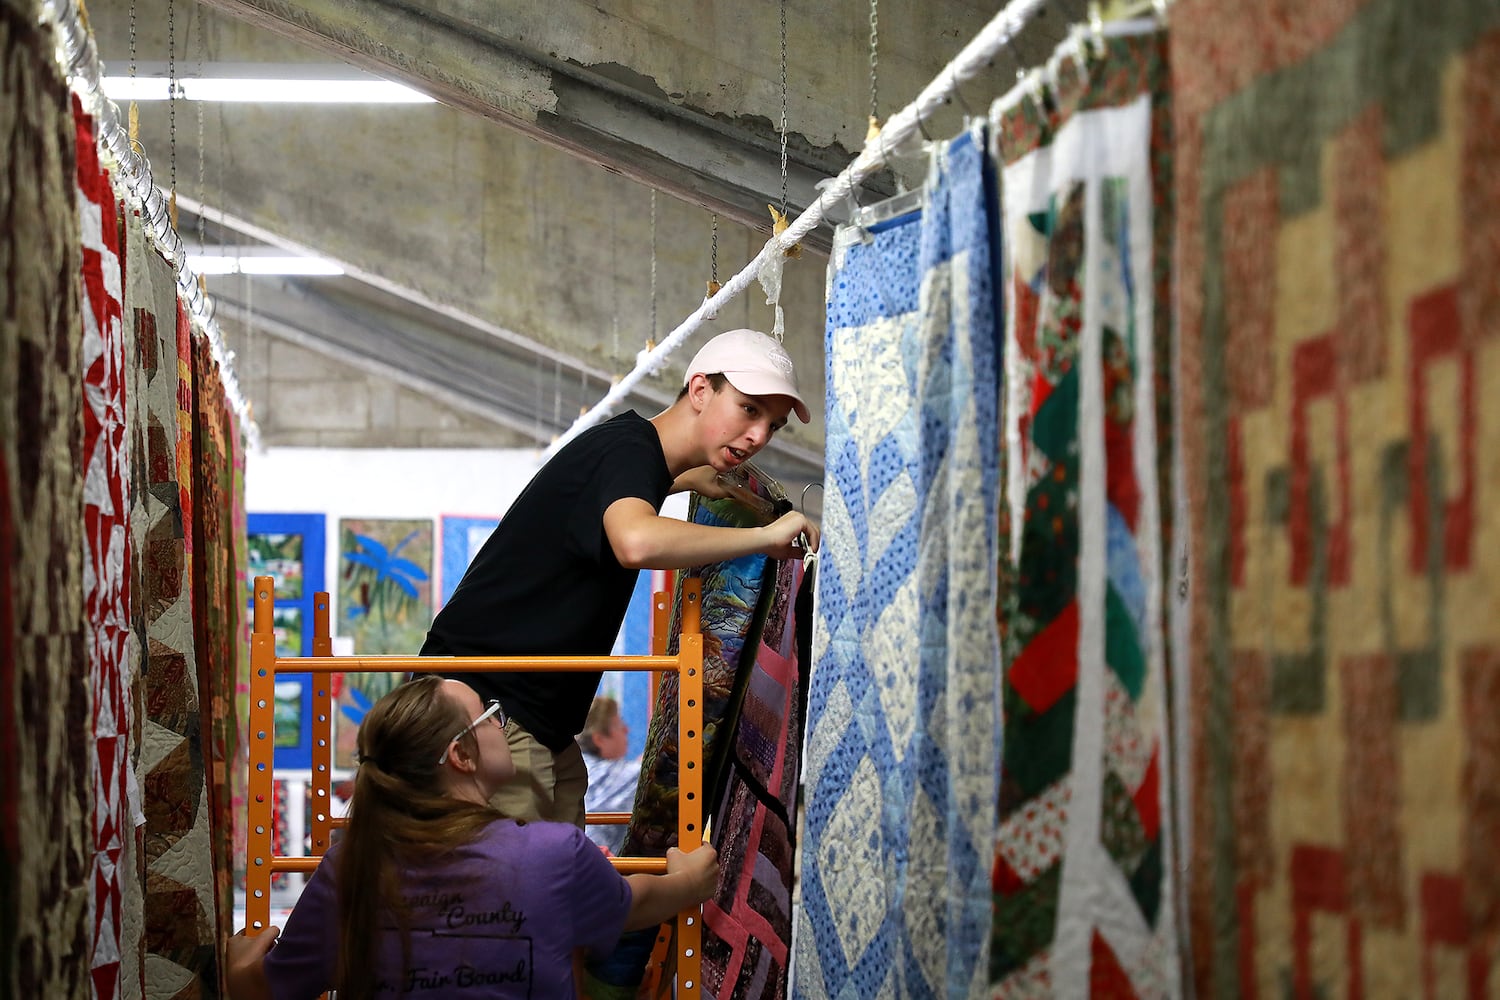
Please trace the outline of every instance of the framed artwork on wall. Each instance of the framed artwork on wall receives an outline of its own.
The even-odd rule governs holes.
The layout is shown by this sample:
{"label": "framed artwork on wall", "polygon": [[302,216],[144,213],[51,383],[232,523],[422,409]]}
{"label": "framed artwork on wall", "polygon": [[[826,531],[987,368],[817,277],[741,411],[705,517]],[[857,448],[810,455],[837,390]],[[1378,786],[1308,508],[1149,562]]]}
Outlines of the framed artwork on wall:
{"label": "framed artwork on wall", "polygon": [[[355,655],[415,655],[423,644],[432,616],[433,521],[425,519],[340,519],[339,528],[337,634],[351,641]],[[358,725],[372,704],[401,681],[400,673],[349,673],[337,689],[334,767],[353,767]]]}
{"label": "framed artwork on wall", "polygon": [[[257,576],[272,576],[275,589],[273,616],[277,656],[311,656],[311,626],[314,595],[324,587],[326,515],[319,513],[248,513],[247,520],[248,588]],[[275,768],[311,769],[311,674],[295,674],[277,677],[275,713],[274,762]],[[253,615],[253,600],[247,589],[245,600]]]}
{"label": "framed artwork on wall", "polygon": [[499,522],[499,518],[486,516],[446,515],[440,517],[441,533],[440,592],[441,596],[439,607],[447,603],[468,567]]}

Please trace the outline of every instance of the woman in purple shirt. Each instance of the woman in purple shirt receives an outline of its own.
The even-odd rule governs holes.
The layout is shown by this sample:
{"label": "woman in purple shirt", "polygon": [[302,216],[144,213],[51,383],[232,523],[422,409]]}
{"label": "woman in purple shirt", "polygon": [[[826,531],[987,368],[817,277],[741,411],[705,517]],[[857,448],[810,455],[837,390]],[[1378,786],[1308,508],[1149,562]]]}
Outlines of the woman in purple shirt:
{"label": "woman in purple shirt", "polygon": [[467,683],[427,675],[402,685],[375,704],[359,729],[359,767],[346,830],[313,875],[279,935],[275,927],[251,939],[240,932],[230,941],[227,972],[232,1000],[313,998],[333,988],[343,1000],[409,995],[469,998],[572,998],[574,951],[607,952],[623,930],[651,927],[713,894],[718,866],[712,848],[668,853],[667,874],[620,876],[578,828],[567,823],[508,821],[488,805],[491,795],[514,774],[498,702],[483,705]]}

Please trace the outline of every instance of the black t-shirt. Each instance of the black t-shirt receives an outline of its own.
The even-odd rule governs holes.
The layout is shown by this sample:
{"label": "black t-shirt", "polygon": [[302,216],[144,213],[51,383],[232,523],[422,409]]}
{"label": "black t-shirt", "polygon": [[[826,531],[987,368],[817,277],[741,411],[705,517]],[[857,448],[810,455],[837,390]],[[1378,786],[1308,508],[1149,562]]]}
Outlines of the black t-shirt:
{"label": "black t-shirt", "polygon": [[[659,510],[673,483],[655,427],[641,416],[630,410],[578,435],[538,472],[481,548],[450,599],[434,619],[422,655],[607,655],[613,647],[639,573],[619,566],[601,521],[605,510],[618,499],[637,496]],[[498,697],[506,711],[554,753],[566,747],[582,729],[602,674],[595,672],[500,672],[452,674],[470,684],[484,700]]]}

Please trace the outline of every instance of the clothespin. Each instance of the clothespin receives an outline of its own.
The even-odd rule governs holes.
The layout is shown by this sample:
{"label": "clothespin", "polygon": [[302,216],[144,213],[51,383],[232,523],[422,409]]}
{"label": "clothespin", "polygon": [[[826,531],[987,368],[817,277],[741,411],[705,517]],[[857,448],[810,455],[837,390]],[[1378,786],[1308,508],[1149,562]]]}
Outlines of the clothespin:
{"label": "clothespin", "polygon": [[[773,206],[767,205],[773,221],[773,235],[779,236],[789,228],[790,223],[787,215],[779,211]],[[784,249],[783,253],[786,258],[797,259],[802,256],[802,246],[799,241]]]}

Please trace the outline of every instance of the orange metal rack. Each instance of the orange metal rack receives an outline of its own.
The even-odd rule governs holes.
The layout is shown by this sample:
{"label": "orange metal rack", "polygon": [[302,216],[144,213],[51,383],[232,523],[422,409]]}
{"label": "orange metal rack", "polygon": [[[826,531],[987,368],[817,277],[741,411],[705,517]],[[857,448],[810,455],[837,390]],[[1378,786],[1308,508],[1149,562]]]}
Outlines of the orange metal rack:
{"label": "orange metal rack", "polygon": [[[678,673],[680,694],[678,842],[686,850],[703,844],[702,757],[703,643],[700,627],[701,583],[691,578],[684,580],[682,630],[677,656],[664,655],[671,604],[666,594],[656,594],[653,610],[653,656],[502,657],[332,656],[328,593],[315,595],[313,653],[311,657],[276,657],[273,624],[273,578],[255,577],[251,665],[249,733],[249,785],[246,893],[248,934],[257,934],[270,924],[270,880],[275,872],[313,872],[330,845],[332,828],[343,824],[331,816],[333,702],[329,675],[336,672],[470,672],[520,670],[575,671],[630,670]],[[289,857],[272,855],[273,805],[274,686],[277,673],[313,674],[311,857]],[[701,995],[701,908],[691,908],[677,916],[678,997],[693,1000]],[[637,857],[611,859],[621,873],[664,873],[665,859]],[[589,822],[626,822],[628,813],[589,814]]]}

